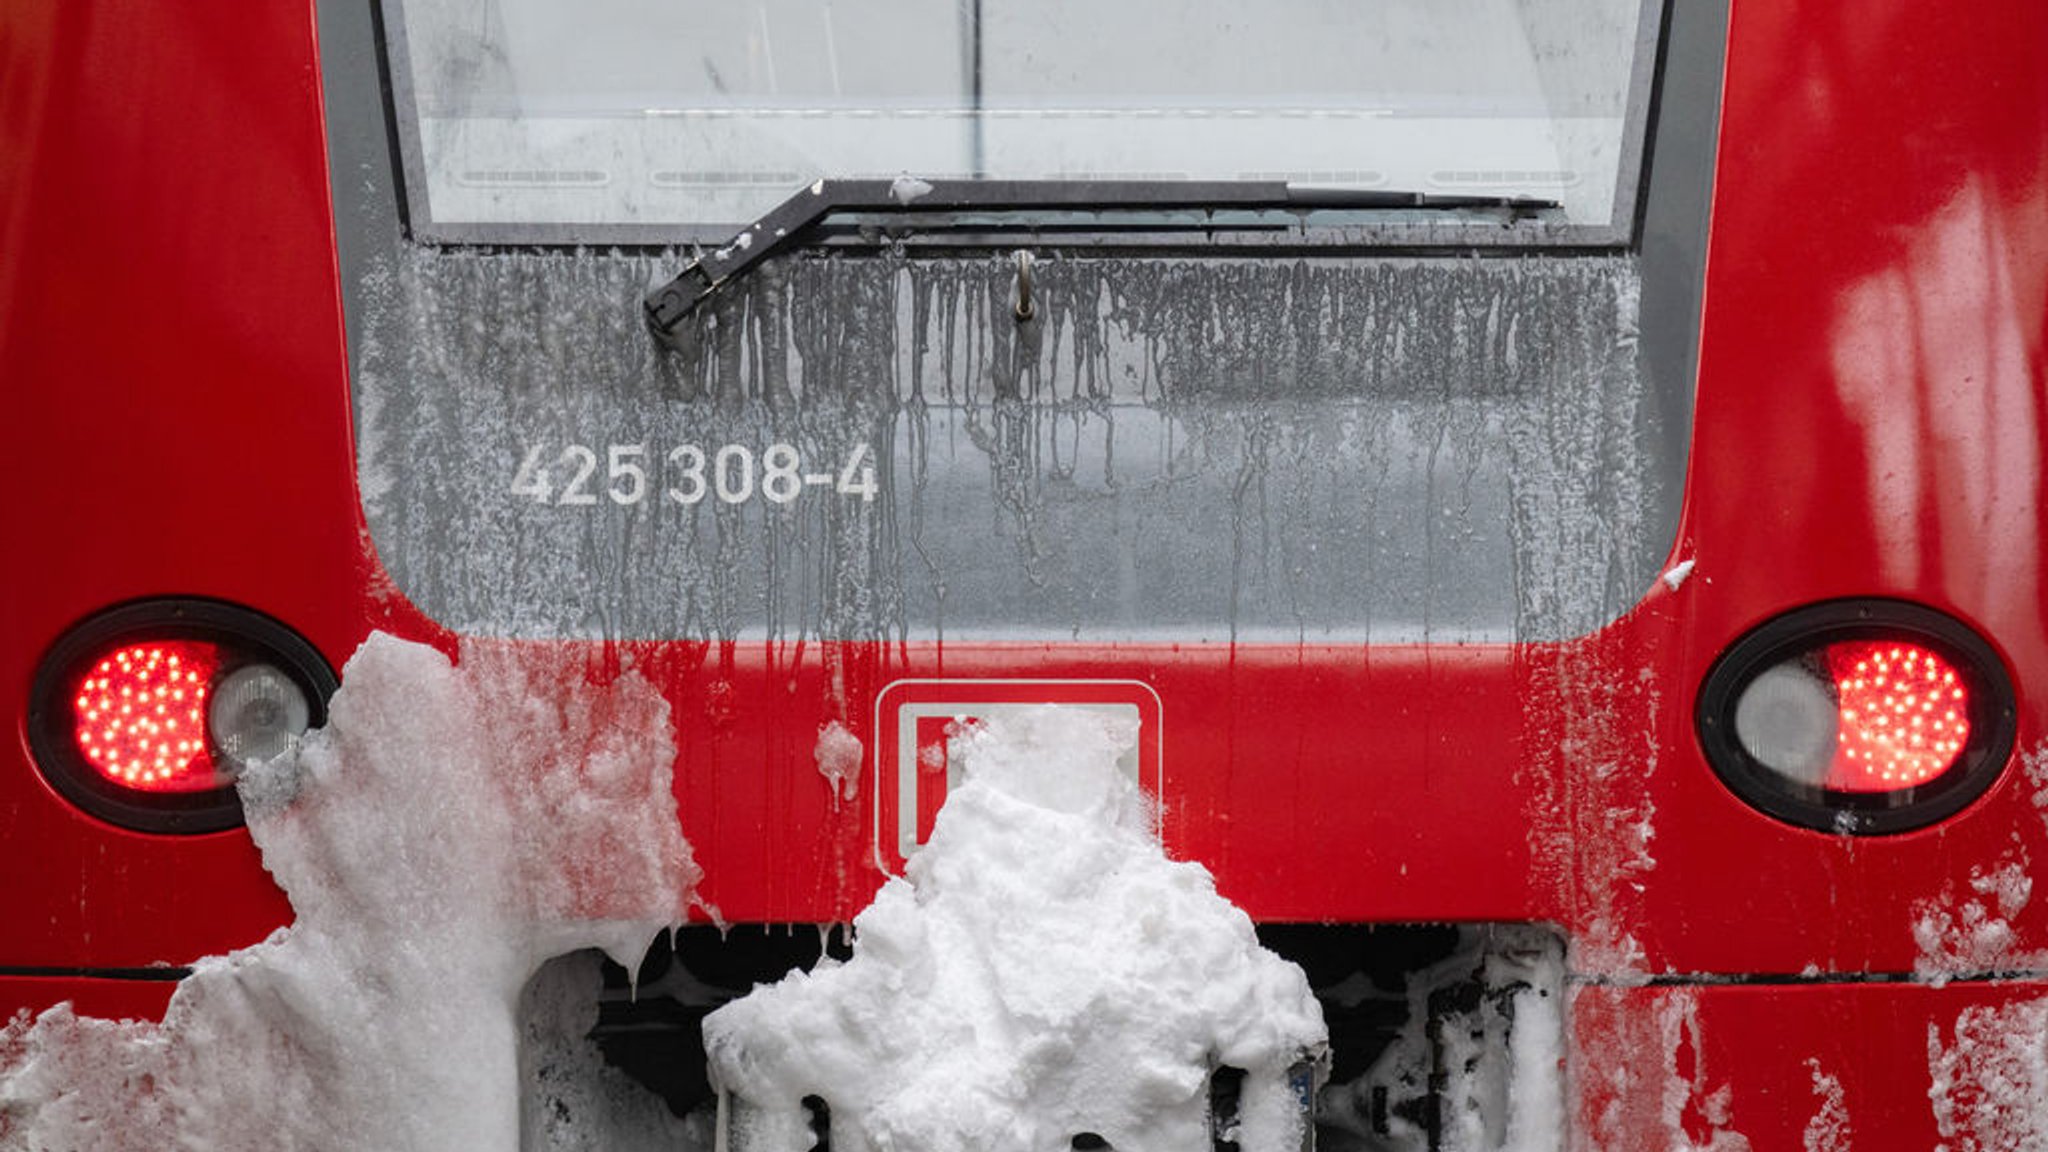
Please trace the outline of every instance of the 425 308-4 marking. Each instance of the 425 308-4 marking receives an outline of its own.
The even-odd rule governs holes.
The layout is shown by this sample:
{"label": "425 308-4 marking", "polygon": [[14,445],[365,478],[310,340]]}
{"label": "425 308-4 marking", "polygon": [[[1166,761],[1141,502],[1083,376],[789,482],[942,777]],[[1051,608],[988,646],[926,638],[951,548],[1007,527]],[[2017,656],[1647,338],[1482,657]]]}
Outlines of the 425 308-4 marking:
{"label": "425 308-4 marking", "polygon": [[[760,496],[775,504],[788,504],[812,489],[871,502],[878,490],[866,443],[855,443],[844,461],[821,469],[804,459],[797,446],[777,441],[758,453],[750,445],[733,443],[708,447],[680,443],[655,456],[646,443],[604,445],[601,449],[573,442],[556,451],[550,444],[529,445],[509,485],[509,494],[556,506],[594,506],[603,498],[618,506],[633,506],[655,497],[656,491],[678,505],[693,506],[709,498],[737,506]],[[557,488],[554,477],[567,476]]]}

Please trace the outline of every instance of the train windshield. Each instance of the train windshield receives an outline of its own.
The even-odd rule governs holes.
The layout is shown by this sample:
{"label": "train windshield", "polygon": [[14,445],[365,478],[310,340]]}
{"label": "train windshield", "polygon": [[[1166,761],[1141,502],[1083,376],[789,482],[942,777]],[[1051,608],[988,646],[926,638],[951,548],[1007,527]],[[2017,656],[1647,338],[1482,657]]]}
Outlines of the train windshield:
{"label": "train windshield", "polygon": [[1320,188],[1530,197],[1558,203],[1570,240],[1631,228],[1656,35],[1656,5],[1640,0],[1077,0],[740,0],[716,3],[639,0],[385,0],[387,41],[414,233],[426,240],[559,242],[722,239],[819,178],[1183,181],[1271,181]]}

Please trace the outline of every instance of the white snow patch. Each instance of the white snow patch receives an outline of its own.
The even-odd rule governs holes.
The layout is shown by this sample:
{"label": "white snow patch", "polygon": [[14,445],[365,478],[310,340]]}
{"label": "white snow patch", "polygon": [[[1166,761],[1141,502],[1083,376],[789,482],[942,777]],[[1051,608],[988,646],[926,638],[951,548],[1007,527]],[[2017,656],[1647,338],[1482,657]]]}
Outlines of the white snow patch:
{"label": "white snow patch", "polygon": [[732,259],[736,253],[748,251],[753,243],[752,230],[738,234],[730,243],[716,251],[715,258],[722,261]]}
{"label": "white snow patch", "polygon": [[1064,1148],[1074,1134],[1093,1133],[1126,1152],[1208,1146],[1207,1085],[1213,1066],[1245,1069],[1238,1139],[1248,1152],[1300,1147],[1299,1115],[1288,1070],[1305,1057],[1320,1060],[1327,1039],[1321,1011],[1299,969],[1260,948],[1248,917],[1218,896],[1205,868],[1165,857],[1144,795],[1117,764],[1137,736],[1136,725],[1092,711],[1048,707],[998,715],[957,737],[952,753],[965,781],[949,794],[928,844],[856,920],[854,956],[758,989],[707,1018],[704,1031],[715,1084],[732,1095],[736,1134],[772,1148],[808,1144],[803,1097],[817,1095],[829,1105],[835,1150]]}
{"label": "white snow patch", "polygon": [[[1674,1152],[1751,1152],[1752,1145],[1746,1136],[1733,1128],[1733,1086],[1724,1082],[1715,1087],[1701,1053],[1703,1049],[1697,991],[1687,990],[1659,1005],[1658,1016],[1666,1047],[1663,1121]],[[1692,1140],[1687,1133],[1686,1114],[1692,1110],[1707,1129],[1704,1144]],[[1682,1049],[1689,1052],[1693,1070],[1690,1080],[1680,1075]]]}
{"label": "white snow patch", "polygon": [[1754,1083],[1746,1054],[1705,1044],[1700,1002],[1708,987],[1700,985],[1644,989],[1580,984],[1572,994],[1574,1086],[1571,1095],[1577,1120],[1569,1142],[1570,1148],[1619,1152],[1773,1152],[1796,1145],[1754,1145],[1739,1121],[1782,1117],[1799,1105],[1778,1086]]}
{"label": "white snow patch", "polygon": [[530,647],[469,645],[459,668],[435,650],[376,635],[349,662],[326,727],[309,735],[297,752],[252,769],[240,783],[251,830],[269,869],[292,900],[296,922],[258,945],[200,962],[175,992],[162,1024],[79,1019],[66,1004],[0,1030],[0,1128],[14,1147],[137,1152],[162,1148],[420,1150],[518,1148],[521,1124],[518,1004],[531,976],[546,958],[593,945],[631,966],[657,931],[683,918],[698,871],[676,827],[668,705],[633,673],[604,688],[587,685],[581,661]]}
{"label": "white snow patch", "polygon": [[[1643,878],[1657,865],[1651,847],[1656,835],[1654,801],[1645,796],[1633,799],[1629,806],[1615,805],[1605,808],[1606,819],[1598,830],[1599,842],[1606,859],[1602,862],[1612,876],[1607,887],[1611,894],[1625,893],[1639,898],[1646,887]],[[1631,914],[1620,911],[1593,916],[1584,935],[1572,943],[1579,970],[1599,972],[1622,978],[1639,977],[1646,959],[1645,949],[1627,929]],[[1619,761],[1608,763],[1598,770],[1603,775],[1613,772]],[[1654,755],[1645,757],[1643,763],[1654,768]]]}
{"label": "white snow patch", "polygon": [[1663,573],[1661,577],[1662,582],[1672,591],[1676,591],[1683,585],[1693,572],[1696,562],[1692,559],[1688,559],[1675,565]]}
{"label": "white snow patch", "polygon": [[933,187],[928,181],[905,174],[897,177],[891,184],[890,194],[900,205],[907,206],[933,191]]}
{"label": "white snow patch", "polygon": [[1958,899],[1953,889],[1945,887],[1940,899],[1915,902],[1912,932],[1920,953],[1915,962],[1915,974],[1938,987],[1958,975],[2004,972],[2048,966],[2048,955],[2020,949],[2011,923],[2030,902],[2032,883],[2025,854],[2017,850],[1994,868],[1973,867],[1968,886],[1975,896]]}
{"label": "white snow patch", "polygon": [[818,770],[831,787],[835,800],[851,801],[856,796],[860,771],[866,758],[863,743],[838,720],[832,720],[822,728],[814,749],[814,757]]}
{"label": "white snow patch", "polygon": [[1980,1005],[1965,1009],[1956,1020],[1952,1042],[1945,1042],[1939,1024],[1928,1025],[1929,1096],[1942,1144],[1938,1152],[2001,1152],[2048,1147],[2048,1047],[2041,1038],[2048,1033],[2048,999],[1993,1006]]}
{"label": "white snow patch", "polygon": [[1818,1059],[1809,1058],[1806,1062],[1811,1074],[1813,1091],[1819,1102],[1816,1112],[1805,1128],[1803,1142],[1804,1152],[1851,1152],[1852,1129],[1843,1085],[1838,1077],[1824,1073]]}
{"label": "white snow patch", "polygon": [[2048,741],[2029,752],[2022,752],[2020,758],[2023,773],[2033,789],[2031,798],[2035,808],[2043,814],[2044,821],[2048,821]]}

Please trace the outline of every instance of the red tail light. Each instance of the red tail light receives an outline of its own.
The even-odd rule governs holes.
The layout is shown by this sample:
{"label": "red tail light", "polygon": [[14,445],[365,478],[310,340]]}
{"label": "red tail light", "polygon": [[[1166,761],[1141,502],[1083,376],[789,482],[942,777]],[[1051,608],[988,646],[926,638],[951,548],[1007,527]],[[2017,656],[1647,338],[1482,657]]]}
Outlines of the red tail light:
{"label": "red tail light", "polygon": [[1913,642],[1865,641],[1831,644],[1824,653],[1839,704],[1838,751],[1826,784],[1831,789],[1859,792],[1887,792],[1923,786],[1941,776],[1959,761],[1970,735],[1968,678],[1959,679],[1956,670],[1934,650]]}
{"label": "red tail light", "polygon": [[1997,778],[2012,750],[2014,705],[2010,683],[1996,654],[1980,637],[1949,617],[1912,605],[1887,601],[1848,601],[1816,606],[1783,616],[1742,638],[1717,662],[1701,691],[1697,723],[1709,762],[1736,793],[1763,811],[1794,823],[1838,833],[1905,832],[1961,811]]}
{"label": "red tail light", "polygon": [[156,792],[188,792],[212,790],[227,782],[215,765],[206,732],[206,699],[220,665],[221,653],[216,644],[193,641],[156,641],[130,644],[117,648],[90,666],[78,680],[72,707],[73,739],[88,764],[106,779],[125,788]]}
{"label": "red tail light", "polygon": [[321,722],[336,680],[311,645],[273,620],[229,605],[203,601],[155,601],[128,605],[85,622],[63,637],[46,656],[33,691],[30,737],[38,764],[53,787],[79,807],[116,824],[147,831],[197,832],[232,827],[242,818],[233,783],[242,764],[287,750],[308,727]]}

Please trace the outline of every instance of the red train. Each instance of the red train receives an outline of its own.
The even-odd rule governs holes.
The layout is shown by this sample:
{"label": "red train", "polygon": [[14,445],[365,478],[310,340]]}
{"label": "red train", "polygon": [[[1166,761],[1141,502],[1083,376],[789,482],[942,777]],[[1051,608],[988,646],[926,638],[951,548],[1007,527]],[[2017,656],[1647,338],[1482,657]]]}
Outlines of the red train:
{"label": "red train", "polygon": [[[0,769],[0,871],[11,879],[0,979],[5,1008],[155,1017],[191,963],[257,942],[293,917],[243,828],[234,767],[321,723],[340,668],[371,632],[527,653],[601,683],[636,668],[673,709],[678,822],[703,870],[695,928],[650,962],[743,990],[828,948],[774,926],[846,923],[930,830],[951,721],[1060,701],[1129,717],[1168,852],[1200,863],[1323,994],[1335,1058],[1317,1134],[1323,1148],[1500,1147],[1504,1105],[1445,1070],[1454,1030],[1507,1052],[1518,986],[1560,997],[1560,1075],[1570,1147],[2019,1147],[2048,1133],[2048,1080],[2025,1054],[2048,993],[2048,913],[2028,896],[2032,861],[2048,853],[2048,572],[2048,34],[2029,3],[1519,3],[1456,19],[1408,4],[1368,18],[1304,3],[1252,14],[939,5],[931,13],[772,2],[686,15],[420,2],[170,5],[20,4],[0,18],[0,354],[13,562],[0,605],[0,702],[18,736]],[[605,1050],[682,1111],[702,1097],[692,1014],[663,1030],[622,997],[605,1001]],[[100,726],[130,692],[192,692],[172,727]]]}

